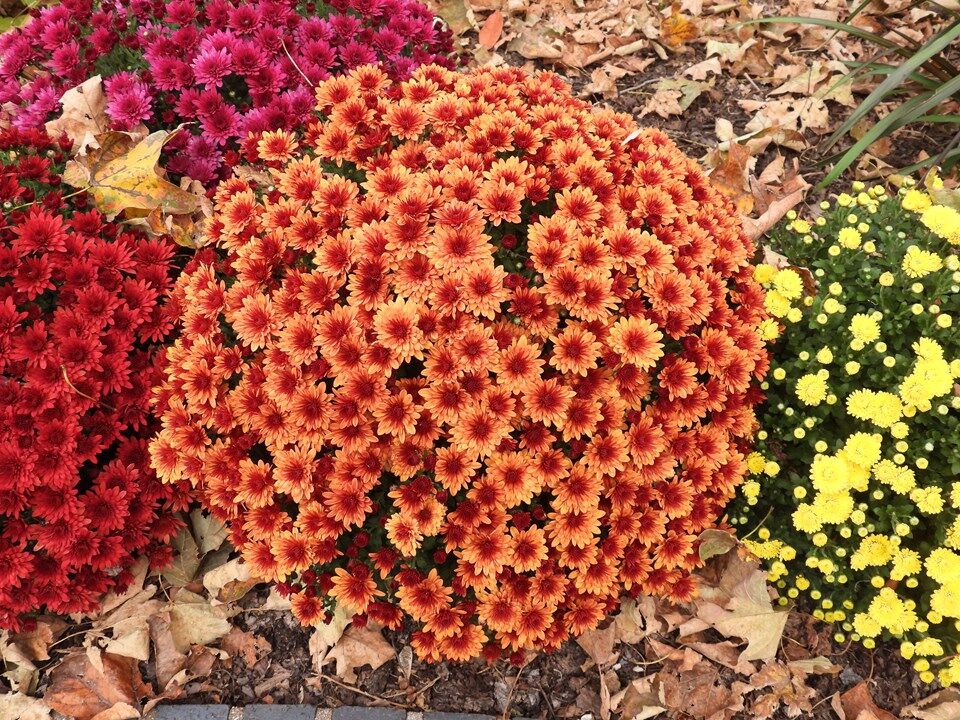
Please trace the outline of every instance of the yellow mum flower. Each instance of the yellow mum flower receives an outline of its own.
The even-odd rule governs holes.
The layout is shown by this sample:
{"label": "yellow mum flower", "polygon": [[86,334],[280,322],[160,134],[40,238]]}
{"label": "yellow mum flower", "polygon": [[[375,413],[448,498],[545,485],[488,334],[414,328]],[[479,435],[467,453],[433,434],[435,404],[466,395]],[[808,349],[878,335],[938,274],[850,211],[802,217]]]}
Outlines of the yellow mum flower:
{"label": "yellow mum flower", "polygon": [[922,567],[919,554],[917,552],[907,548],[899,548],[893,553],[892,562],[892,567],[890,575],[891,579],[898,581],[910,576],[916,575],[921,571]]}
{"label": "yellow mum flower", "polygon": [[919,410],[925,412],[931,408],[930,401],[934,398],[946,395],[953,390],[953,376],[949,365],[944,359],[928,359],[920,358],[909,375],[901,383],[899,394],[904,403],[914,406]]}
{"label": "yellow mum flower", "polygon": [[893,635],[900,635],[904,632],[915,627],[918,619],[916,613],[907,607],[892,588],[882,587],[869,606],[869,613],[883,628],[888,629]]}
{"label": "yellow mum flower", "polygon": [[799,400],[808,406],[816,406],[823,402],[827,395],[828,391],[828,386],[825,377],[818,373],[816,374],[807,374],[798,379],[796,386],[796,394]]}
{"label": "yellow mum flower", "polygon": [[873,534],[864,538],[858,548],[850,557],[850,565],[855,570],[862,570],[869,566],[884,566],[892,559],[895,546],[886,535]]}
{"label": "yellow mum flower", "polygon": [[765,458],[760,453],[752,452],[747,456],[747,466],[750,473],[755,475],[762,473],[766,463]]}
{"label": "yellow mum flower", "polygon": [[773,279],[773,287],[785,297],[789,299],[798,299],[802,296],[804,287],[803,282],[799,274],[795,271],[791,269],[783,269],[778,271]]}
{"label": "yellow mum flower", "polygon": [[877,340],[880,336],[880,327],[878,322],[874,316],[862,313],[858,313],[852,317],[849,325],[849,329],[854,339],[859,342],[866,344]]}
{"label": "yellow mum flower", "polygon": [[935,234],[953,244],[960,244],[960,212],[951,207],[942,205],[932,205],[923,211],[920,217],[920,222]]}
{"label": "yellow mum flower", "polygon": [[842,247],[849,249],[855,249],[859,247],[862,240],[862,236],[860,232],[854,228],[850,227],[845,227],[839,231],[837,240]]}
{"label": "yellow mum flower", "polygon": [[858,613],[854,616],[853,625],[854,631],[863,637],[868,638],[872,638],[878,636],[882,631],[880,624],[873,618],[869,615],[865,613]]}
{"label": "yellow mum flower", "polygon": [[883,392],[876,392],[869,390],[856,390],[848,396],[846,406],[849,414],[861,420],[869,421],[882,428],[890,427],[903,416],[903,408],[899,398],[891,393]]}
{"label": "yellow mum flower", "polygon": [[791,222],[790,227],[796,232],[800,234],[806,234],[810,232],[812,226],[807,221],[800,218],[797,218]]}
{"label": "yellow mum flower", "polygon": [[766,264],[762,264],[754,267],[753,274],[755,280],[762,285],[769,285],[778,272],[777,268]]}
{"label": "yellow mum flower", "polygon": [[901,267],[908,276],[912,278],[921,278],[931,273],[942,269],[943,263],[939,255],[925,250],[921,250],[917,245],[910,245],[904,256]]}
{"label": "yellow mum flower", "polygon": [[909,496],[912,502],[914,502],[919,510],[927,514],[936,514],[941,512],[944,507],[944,503],[941,488],[937,487],[927,487],[923,488],[916,488],[911,491]]}
{"label": "yellow mum flower", "polygon": [[801,503],[797,508],[792,515],[793,524],[796,529],[802,532],[811,533],[819,531],[824,524],[817,514],[812,505],[805,503]]}
{"label": "yellow mum flower", "polygon": [[852,496],[844,492],[838,493],[820,493],[814,498],[813,509],[824,524],[838,524],[844,522],[850,518],[854,510],[854,501]]}
{"label": "yellow mum flower", "polygon": [[[928,576],[935,581],[942,584],[957,583],[960,578],[960,555],[946,548],[939,547],[930,552],[924,563],[924,568]],[[960,610],[959,605],[956,610]]]}
{"label": "yellow mum flower", "polygon": [[815,489],[821,492],[830,493],[837,493],[845,491],[849,488],[849,466],[842,457],[819,454],[814,457],[810,470],[810,478]]}
{"label": "yellow mum flower", "polygon": [[915,189],[910,189],[904,195],[901,201],[901,206],[908,211],[917,212],[921,212],[932,206],[932,201],[929,195],[922,191]]}
{"label": "yellow mum flower", "polygon": [[773,320],[768,318],[763,320],[762,320],[758,327],[758,331],[762,340],[769,342],[776,339],[780,334],[780,329],[778,324]]}
{"label": "yellow mum flower", "polygon": [[861,467],[869,468],[879,462],[881,454],[882,436],[876,433],[861,433],[852,434],[845,443],[842,453],[845,460]]}
{"label": "yellow mum flower", "polygon": [[766,293],[764,300],[765,309],[772,315],[776,317],[781,318],[787,315],[791,308],[789,299],[776,290],[771,290]]}
{"label": "yellow mum flower", "polygon": [[888,459],[883,459],[872,467],[874,476],[882,483],[890,486],[893,491],[899,494],[907,494],[916,487],[916,482],[915,475],[912,469],[899,465]]}
{"label": "yellow mum flower", "polygon": [[914,647],[914,654],[921,656],[939,656],[943,655],[943,648],[939,640],[931,637],[927,637],[916,643]]}

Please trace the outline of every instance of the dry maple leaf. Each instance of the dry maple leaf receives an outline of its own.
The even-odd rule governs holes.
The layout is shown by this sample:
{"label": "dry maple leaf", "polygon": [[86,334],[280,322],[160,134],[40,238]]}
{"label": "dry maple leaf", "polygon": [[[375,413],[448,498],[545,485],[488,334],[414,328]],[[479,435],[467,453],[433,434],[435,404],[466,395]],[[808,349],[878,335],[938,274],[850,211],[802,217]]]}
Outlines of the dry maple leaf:
{"label": "dry maple leaf", "polygon": [[585,632],[576,638],[576,642],[587,654],[596,665],[602,668],[615,662],[619,654],[613,649],[618,641],[616,623],[610,623],[606,628],[596,629]]}
{"label": "dry maple leaf", "polygon": [[662,20],[660,30],[660,38],[667,46],[675,49],[679,48],[697,36],[697,28],[693,19],[681,13],[678,6],[674,5],[671,14]]}
{"label": "dry maple leaf", "polygon": [[741,638],[747,641],[747,646],[740,655],[739,661],[772,659],[776,655],[788,615],[787,612],[774,610],[767,588],[767,573],[761,570],[755,560],[744,560],[736,553],[730,553],[728,565],[715,588],[702,587],[701,598],[696,601],[697,610],[695,619],[712,627],[725,636]]}
{"label": "dry maple leaf", "polygon": [[730,141],[725,152],[718,149],[713,151],[708,158],[708,164],[713,164],[713,169],[710,173],[710,178],[717,189],[731,200],[740,214],[749,215],[753,208],[754,200],[749,187],[749,171],[755,160],[745,146],[734,141]]}
{"label": "dry maple leaf", "polygon": [[102,720],[138,717],[142,699],[153,695],[153,691],[143,680],[136,660],[91,649],[86,652],[76,651],[67,656],[51,673],[49,686],[43,696],[44,701],[56,711],[76,720]]}
{"label": "dry maple leaf", "polygon": [[395,650],[384,638],[377,626],[371,624],[360,628],[350,625],[331,651],[325,655],[324,663],[334,660],[336,664],[335,673],[346,682],[352,683],[357,680],[356,670],[364,665],[368,665],[375,670],[396,656]]}
{"label": "dry maple leaf", "polygon": [[179,188],[159,174],[158,165],[160,154],[171,133],[157,131],[137,142],[135,136],[120,132],[110,132],[96,137],[100,147],[68,162],[63,173],[63,181],[72,186],[89,192],[97,208],[111,220],[123,211],[139,211],[142,215],[156,209],[172,215],[190,215],[201,208],[199,196]]}

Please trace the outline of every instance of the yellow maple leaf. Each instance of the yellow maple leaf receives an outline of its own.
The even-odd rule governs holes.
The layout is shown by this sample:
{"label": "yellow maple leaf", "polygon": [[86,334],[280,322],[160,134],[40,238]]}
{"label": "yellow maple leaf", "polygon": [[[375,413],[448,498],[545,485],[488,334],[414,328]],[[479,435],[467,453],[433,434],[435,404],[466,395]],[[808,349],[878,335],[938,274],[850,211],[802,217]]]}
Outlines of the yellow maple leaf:
{"label": "yellow maple leaf", "polygon": [[671,14],[662,20],[660,29],[661,39],[666,46],[677,49],[696,37],[697,33],[696,25],[691,18],[681,13],[678,7],[674,4]]}
{"label": "yellow maple leaf", "polygon": [[136,136],[121,132],[109,132],[95,138],[100,147],[68,162],[63,173],[63,181],[74,187],[88,191],[96,207],[110,219],[125,211],[133,211],[132,215],[148,213],[155,210],[174,215],[189,215],[200,209],[200,198],[193,193],[181,189],[163,177],[158,170],[159,155],[172,133],[157,131],[138,141]]}

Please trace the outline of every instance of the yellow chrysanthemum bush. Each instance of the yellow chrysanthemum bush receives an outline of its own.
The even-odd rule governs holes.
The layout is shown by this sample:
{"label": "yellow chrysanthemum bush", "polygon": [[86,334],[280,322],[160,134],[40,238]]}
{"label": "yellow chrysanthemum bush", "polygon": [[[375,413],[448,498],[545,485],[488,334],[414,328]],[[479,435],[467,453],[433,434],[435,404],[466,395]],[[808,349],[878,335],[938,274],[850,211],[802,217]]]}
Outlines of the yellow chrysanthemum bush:
{"label": "yellow chrysanthemum bush", "polygon": [[950,194],[933,184],[928,192],[909,184],[892,197],[882,187],[866,188],[857,183],[853,192],[821,204],[821,216],[809,221],[793,213],[772,233],[770,245],[789,262],[757,267],[755,277],[767,290],[766,303],[773,319],[762,330],[773,348],[757,449],[748,459],[750,475],[731,508],[731,520],[754,553],[764,560],[785,604],[805,593],[816,604],[815,616],[837,624],[837,640],[852,639],[872,648],[881,639],[896,639],[925,682],[960,683],[960,446],[960,401],[955,384],[960,372],[960,340],[956,319],[960,311],[960,213],[949,205]]}

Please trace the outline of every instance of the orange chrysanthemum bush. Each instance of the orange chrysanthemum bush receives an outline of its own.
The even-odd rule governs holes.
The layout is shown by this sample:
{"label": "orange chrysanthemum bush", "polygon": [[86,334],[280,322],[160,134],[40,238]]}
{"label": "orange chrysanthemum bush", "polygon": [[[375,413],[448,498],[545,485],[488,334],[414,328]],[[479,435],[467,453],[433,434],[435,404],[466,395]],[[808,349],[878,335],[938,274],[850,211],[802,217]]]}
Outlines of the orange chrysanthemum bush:
{"label": "orange chrysanthemum bush", "polygon": [[167,352],[166,380],[156,394],[164,428],[151,444],[154,467],[166,481],[190,480],[203,502],[224,521],[254,574],[277,581],[303,623],[324,622],[334,605],[394,628],[408,615],[417,624],[411,641],[421,657],[461,659],[556,647],[568,636],[597,626],[625,591],[688,599],[694,592],[698,534],[715,522],[745,472],[744,453],[768,360],[758,332],[764,300],[748,262],[754,251],[731,208],[698,167],[657,130],[637,131],[631,118],[578,101],[555,75],[507,68],[459,74],[428,65],[404,82],[392,82],[377,68],[365,67],[317,87],[319,118],[300,139],[278,131],[247,142],[247,150],[268,166],[273,186],[235,178],[219,187],[211,232],[215,250],[202,253],[177,283],[173,301],[181,311],[180,339]]}

